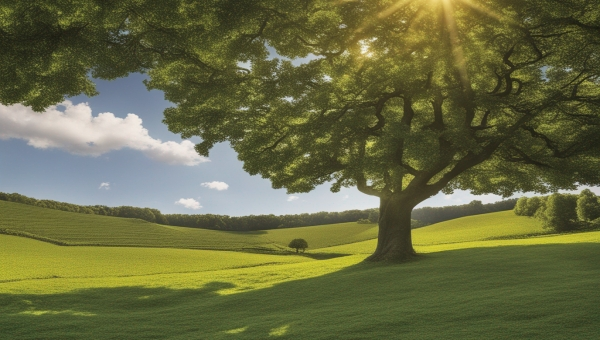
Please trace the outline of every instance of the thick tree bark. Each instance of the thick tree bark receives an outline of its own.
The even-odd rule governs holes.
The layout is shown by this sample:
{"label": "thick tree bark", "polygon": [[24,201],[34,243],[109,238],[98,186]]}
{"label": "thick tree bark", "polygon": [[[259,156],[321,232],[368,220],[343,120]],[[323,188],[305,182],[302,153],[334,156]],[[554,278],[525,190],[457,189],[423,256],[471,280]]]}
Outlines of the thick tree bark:
{"label": "thick tree bark", "polygon": [[412,246],[411,231],[411,214],[412,210],[416,204],[405,196],[393,194],[387,197],[380,197],[379,231],[377,247],[375,252],[367,258],[367,261],[405,261],[417,255]]}

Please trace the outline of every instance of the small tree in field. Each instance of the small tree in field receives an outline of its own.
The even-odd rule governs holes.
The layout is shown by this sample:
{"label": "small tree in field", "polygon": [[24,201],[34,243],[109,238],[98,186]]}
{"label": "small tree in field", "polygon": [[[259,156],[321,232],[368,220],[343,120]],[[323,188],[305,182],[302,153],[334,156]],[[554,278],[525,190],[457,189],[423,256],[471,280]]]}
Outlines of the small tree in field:
{"label": "small tree in field", "polygon": [[600,217],[600,204],[595,194],[588,189],[584,189],[579,195],[577,201],[577,208],[576,208],[578,219],[581,221],[588,222],[596,219]]}
{"label": "small tree in field", "polygon": [[577,215],[576,211],[577,199],[577,195],[562,194],[556,193],[548,197],[546,205],[545,215],[543,221],[545,227],[560,232],[572,230],[577,227]]}
{"label": "small tree in field", "polygon": [[534,216],[544,203],[542,199],[541,198],[536,196],[537,197],[532,197],[528,199],[526,204],[525,215],[530,217]]}
{"label": "small tree in field", "polygon": [[288,247],[293,248],[295,249],[298,254],[299,250],[301,248],[303,253],[307,247],[308,249],[308,244],[306,240],[300,238],[298,239],[294,239],[289,243]]}
{"label": "small tree in field", "polygon": [[527,216],[526,214],[526,210],[528,198],[526,197],[522,197],[518,199],[515,206],[513,210],[516,216]]}

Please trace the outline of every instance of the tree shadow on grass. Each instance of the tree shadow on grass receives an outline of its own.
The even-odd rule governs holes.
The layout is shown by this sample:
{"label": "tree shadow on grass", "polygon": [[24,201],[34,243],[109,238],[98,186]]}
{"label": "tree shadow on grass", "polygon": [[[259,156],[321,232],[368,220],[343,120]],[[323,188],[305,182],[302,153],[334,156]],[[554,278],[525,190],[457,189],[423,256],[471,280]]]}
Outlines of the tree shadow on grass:
{"label": "tree shadow on grass", "polygon": [[292,253],[292,254],[306,257],[317,260],[327,260],[342,257],[349,256],[353,254],[335,253],[316,253],[310,252],[308,253]]}
{"label": "tree shadow on grass", "polygon": [[225,230],[219,230],[220,232],[229,234],[242,235],[263,235],[268,233],[268,230],[259,230],[245,231]]}
{"label": "tree shadow on grass", "polygon": [[292,251],[284,250],[267,250],[256,248],[244,248],[242,251],[252,253],[258,253],[271,255],[290,256],[298,256],[305,257],[317,260],[327,260],[342,257],[349,256],[353,254],[341,253],[329,253],[307,252],[299,252],[297,253]]}
{"label": "tree shadow on grass", "polygon": [[422,255],[421,260],[397,265],[361,263],[321,276],[276,284],[271,287],[222,296],[221,291],[236,287],[231,283],[214,281],[198,289],[145,288],[141,287],[94,288],[58,294],[41,295],[27,294],[0,294],[0,339],[75,339],[82,338],[105,339],[145,339],[156,338],[189,339],[321,339],[344,338],[360,339],[407,338],[435,339],[444,338],[478,339],[485,338],[598,338],[600,334],[600,295],[597,290],[600,273],[600,244],[580,244],[513,246],[456,250]]}

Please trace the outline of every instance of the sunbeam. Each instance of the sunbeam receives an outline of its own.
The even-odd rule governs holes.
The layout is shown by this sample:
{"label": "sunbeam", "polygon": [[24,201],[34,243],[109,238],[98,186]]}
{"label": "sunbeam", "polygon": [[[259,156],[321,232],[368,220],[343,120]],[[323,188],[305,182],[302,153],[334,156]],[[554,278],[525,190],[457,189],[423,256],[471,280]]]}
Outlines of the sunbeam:
{"label": "sunbeam", "polygon": [[461,83],[464,89],[470,88],[468,74],[466,67],[466,62],[458,34],[458,30],[454,16],[454,9],[449,0],[441,0],[445,24],[446,24],[456,68],[459,72]]}

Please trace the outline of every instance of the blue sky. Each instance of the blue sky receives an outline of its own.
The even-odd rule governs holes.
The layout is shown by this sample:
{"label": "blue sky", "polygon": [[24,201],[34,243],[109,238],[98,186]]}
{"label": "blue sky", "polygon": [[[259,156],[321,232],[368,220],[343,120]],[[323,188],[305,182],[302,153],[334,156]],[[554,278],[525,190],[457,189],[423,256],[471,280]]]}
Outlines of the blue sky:
{"label": "blue sky", "polygon": [[[96,81],[99,95],[92,97],[80,96],[69,98],[70,103],[39,114],[19,105],[10,107],[0,106],[0,192],[15,192],[40,199],[49,199],[85,205],[100,204],[110,206],[125,205],[156,208],[165,213],[207,213],[237,216],[255,214],[292,214],[310,212],[373,208],[378,206],[378,198],[365,195],[352,188],[346,188],[335,194],[331,193],[328,185],[323,185],[309,193],[287,195],[285,189],[272,189],[270,182],[257,176],[250,176],[242,170],[242,164],[226,143],[217,145],[206,160],[193,152],[191,143],[170,132],[162,122],[163,110],[173,104],[165,100],[161,91],[148,91],[142,83],[144,75],[134,74],[128,77],[112,81]],[[499,200],[498,195],[474,196],[466,192],[458,192],[450,196],[440,194],[424,202],[419,206],[436,206],[464,204],[476,198],[486,203]]]}

